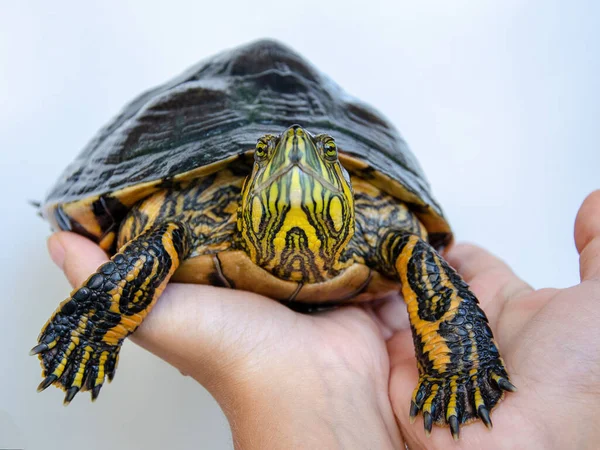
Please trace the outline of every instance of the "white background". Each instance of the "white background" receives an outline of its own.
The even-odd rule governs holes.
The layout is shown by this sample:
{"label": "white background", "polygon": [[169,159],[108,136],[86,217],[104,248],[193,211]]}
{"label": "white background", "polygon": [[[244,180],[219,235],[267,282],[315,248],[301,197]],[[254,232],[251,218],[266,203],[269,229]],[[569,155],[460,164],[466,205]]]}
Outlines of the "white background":
{"label": "white background", "polygon": [[92,405],[87,394],[78,396],[68,408],[61,407],[63,393],[52,388],[40,395],[34,391],[41,378],[37,359],[26,356],[44,322],[70,289],[45,252],[48,226],[36,217],[27,199],[39,199],[95,132],[137,94],[172,77],[207,55],[260,37],[273,36],[292,46],[348,91],[378,108],[396,124],[420,161],[459,239],[484,245],[510,263],[518,273],[536,287],[572,285],[578,281],[577,257],[572,238],[573,219],[584,196],[600,185],[599,116],[600,9],[597,2],[511,1],[370,2],[282,1],[168,1],[159,6],[148,1],[69,2],[41,1],[3,2],[0,12],[0,190],[2,198],[0,280],[0,447],[26,447],[32,449],[101,449],[232,448],[229,428],[217,405],[201,387],[129,342],[125,344],[116,381],[103,389],[99,401]]}

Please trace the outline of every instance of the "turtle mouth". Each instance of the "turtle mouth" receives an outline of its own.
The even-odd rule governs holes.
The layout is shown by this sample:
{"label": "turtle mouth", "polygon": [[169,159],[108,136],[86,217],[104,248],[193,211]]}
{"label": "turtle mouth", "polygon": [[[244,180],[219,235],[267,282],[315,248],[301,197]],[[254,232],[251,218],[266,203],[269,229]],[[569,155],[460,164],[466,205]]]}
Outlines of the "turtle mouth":
{"label": "turtle mouth", "polygon": [[277,182],[289,173],[292,169],[297,168],[304,174],[316,180],[325,188],[337,194],[342,194],[341,189],[325,179],[313,169],[298,163],[295,163],[281,168],[274,173],[266,180],[262,182],[255,187],[256,191],[261,191],[266,188]]}

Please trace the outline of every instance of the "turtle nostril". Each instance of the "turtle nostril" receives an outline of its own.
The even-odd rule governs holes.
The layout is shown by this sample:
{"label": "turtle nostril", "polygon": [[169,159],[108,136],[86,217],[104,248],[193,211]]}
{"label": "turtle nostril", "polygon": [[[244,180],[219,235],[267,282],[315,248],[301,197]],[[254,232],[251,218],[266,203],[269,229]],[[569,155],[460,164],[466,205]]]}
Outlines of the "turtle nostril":
{"label": "turtle nostril", "polygon": [[285,134],[289,137],[294,137],[299,129],[301,129],[301,126],[297,124],[292,124],[285,132]]}

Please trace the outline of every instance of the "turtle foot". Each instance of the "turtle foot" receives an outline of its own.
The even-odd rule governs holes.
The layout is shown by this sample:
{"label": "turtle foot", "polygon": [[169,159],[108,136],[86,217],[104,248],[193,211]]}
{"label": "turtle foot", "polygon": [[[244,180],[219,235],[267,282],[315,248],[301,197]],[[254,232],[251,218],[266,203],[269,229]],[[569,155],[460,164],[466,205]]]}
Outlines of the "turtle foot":
{"label": "turtle foot", "polygon": [[461,374],[445,377],[432,377],[425,374],[421,375],[418,384],[413,393],[410,409],[410,420],[412,424],[420,410],[423,416],[425,432],[429,437],[434,423],[439,426],[448,426],[455,441],[459,439],[460,425],[479,419],[491,430],[492,422],[490,418],[490,412],[502,399],[505,391],[516,392],[516,387],[510,383],[508,376],[501,361],[497,360],[489,367],[481,367],[476,372],[472,371],[468,374]]}
{"label": "turtle foot", "polygon": [[101,315],[94,311],[88,311],[85,302],[80,302],[76,300],[78,292],[86,288],[84,287],[75,292],[73,297],[64,301],[44,327],[38,339],[38,344],[30,350],[30,355],[38,355],[41,362],[43,380],[38,387],[39,392],[53,384],[66,392],[64,404],[68,405],[79,391],[91,391],[92,400],[96,400],[106,376],[110,382],[116,370],[122,339],[116,339],[111,343],[106,343],[106,331],[103,335],[98,333],[98,329],[105,328],[97,325],[103,322]]}

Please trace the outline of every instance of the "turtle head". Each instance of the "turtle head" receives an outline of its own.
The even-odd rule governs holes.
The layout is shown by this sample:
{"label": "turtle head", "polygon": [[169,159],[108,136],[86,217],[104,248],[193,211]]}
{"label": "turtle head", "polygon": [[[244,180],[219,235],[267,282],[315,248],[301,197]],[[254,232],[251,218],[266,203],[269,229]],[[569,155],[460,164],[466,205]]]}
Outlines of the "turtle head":
{"label": "turtle head", "polygon": [[338,151],[333,137],[323,134],[314,136],[302,127],[295,124],[279,135],[265,135],[258,140],[254,154],[255,160],[252,173],[245,181],[238,218],[238,228],[247,251],[253,261],[282,279],[306,282],[322,281],[335,275],[339,268],[339,258],[354,233],[354,208],[353,195],[349,175],[338,160]]}

